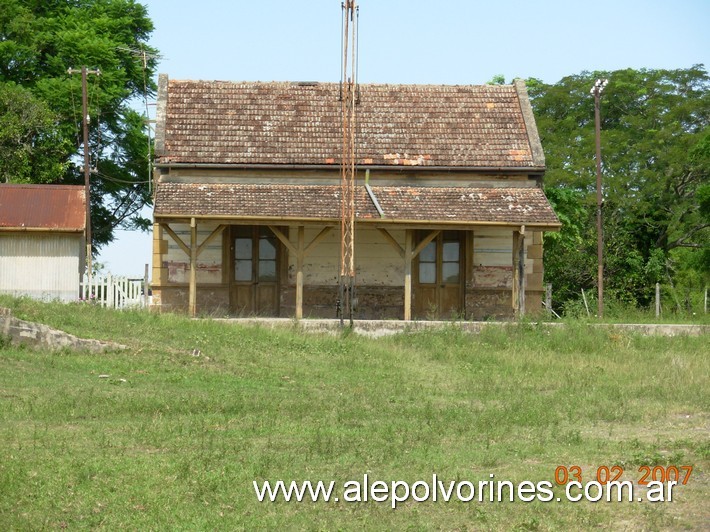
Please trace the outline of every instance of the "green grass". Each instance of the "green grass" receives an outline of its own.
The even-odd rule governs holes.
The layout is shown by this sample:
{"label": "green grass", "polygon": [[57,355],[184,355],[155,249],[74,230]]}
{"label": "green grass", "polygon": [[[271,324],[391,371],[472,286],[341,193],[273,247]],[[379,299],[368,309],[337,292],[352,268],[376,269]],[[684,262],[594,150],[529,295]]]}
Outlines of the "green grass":
{"label": "green grass", "polygon": [[[373,340],[350,334],[340,338],[206,321],[193,321],[174,315],[108,311],[89,305],[61,305],[0,298],[18,317],[42,322],[78,335],[125,343],[129,350],[98,355],[64,352],[53,354],[0,345],[0,529],[80,528],[129,529],[499,529],[538,530],[602,527],[634,529],[698,528],[707,524],[710,453],[710,364],[707,337],[648,338],[571,323],[562,331],[530,325],[487,329],[477,337],[452,328]],[[628,480],[639,480],[639,465],[694,465],[690,483],[677,489],[673,503],[511,503],[409,502],[392,511],[388,503],[257,502],[252,485],[253,480],[360,480],[366,472],[372,480],[429,480],[434,472],[443,480],[488,480],[491,472],[500,480],[553,480],[556,466],[580,465],[587,480],[592,480],[598,466],[622,464]]]}

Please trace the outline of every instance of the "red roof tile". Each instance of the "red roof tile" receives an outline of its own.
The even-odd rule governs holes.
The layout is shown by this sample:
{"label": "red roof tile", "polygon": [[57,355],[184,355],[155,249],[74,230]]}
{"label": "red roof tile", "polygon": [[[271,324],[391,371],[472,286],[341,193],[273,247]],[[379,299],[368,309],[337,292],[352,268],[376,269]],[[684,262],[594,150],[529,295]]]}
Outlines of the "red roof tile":
{"label": "red roof tile", "polygon": [[[342,146],[340,89],[338,84],[328,83],[311,84],[164,80],[160,93],[156,145],[159,164],[181,163],[258,165],[336,165],[340,163]],[[357,113],[357,164],[396,166],[544,169],[544,160],[523,83],[518,85],[452,86],[397,85],[362,85]]]}
{"label": "red roof tile", "polygon": [[29,229],[79,232],[85,230],[85,190],[83,186],[58,185],[28,185],[0,184],[0,229],[6,229],[25,230]]}
{"label": "red roof tile", "polygon": [[[288,220],[305,220],[314,219],[340,221],[340,187],[336,185],[308,185],[179,183],[163,182],[158,185],[155,202],[155,217],[209,216],[243,218],[247,217]],[[372,186],[374,193],[384,211],[385,221],[404,221],[442,223],[481,223],[500,222],[515,225],[558,225],[559,221],[550,206],[542,190],[536,187],[499,188],[495,187],[414,187]],[[359,220],[380,220],[379,214],[363,185],[356,187],[356,215]]]}

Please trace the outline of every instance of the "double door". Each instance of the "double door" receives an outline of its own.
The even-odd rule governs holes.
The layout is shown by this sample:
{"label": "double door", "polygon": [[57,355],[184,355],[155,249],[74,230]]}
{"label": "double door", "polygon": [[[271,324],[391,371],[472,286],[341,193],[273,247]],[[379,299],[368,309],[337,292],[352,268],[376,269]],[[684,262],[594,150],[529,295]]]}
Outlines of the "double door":
{"label": "double door", "polygon": [[[413,287],[414,291],[413,304],[415,317],[423,319],[447,319],[461,317],[463,312],[464,260],[464,233],[460,231],[443,231],[423,248],[414,261],[413,276]],[[421,241],[425,235],[421,233],[417,241]]]}
{"label": "double door", "polygon": [[279,292],[280,248],[278,240],[271,230],[265,226],[232,226],[230,238],[231,247],[230,304],[232,314],[251,315],[279,316]]}

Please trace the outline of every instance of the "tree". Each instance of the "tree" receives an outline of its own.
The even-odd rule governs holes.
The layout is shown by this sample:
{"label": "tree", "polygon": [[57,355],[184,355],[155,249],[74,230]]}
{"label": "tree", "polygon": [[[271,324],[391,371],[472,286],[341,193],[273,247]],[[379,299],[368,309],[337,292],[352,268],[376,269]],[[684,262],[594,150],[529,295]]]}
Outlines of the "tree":
{"label": "tree", "polygon": [[45,102],[34,97],[31,92],[12,83],[0,83],[0,168],[0,182],[51,182],[55,177],[63,174],[66,166],[62,158],[68,147],[63,145],[64,141],[59,133],[57,117],[49,108]]}
{"label": "tree", "polygon": [[[628,302],[647,304],[652,296],[650,288],[654,282],[679,272],[679,257],[683,257],[684,268],[688,263],[701,265],[710,244],[710,217],[702,201],[710,179],[710,78],[701,64],[687,69],[671,70],[628,70],[588,73],[566,77],[556,84],[547,85],[537,80],[529,80],[528,85],[547,161],[546,190],[553,199],[562,190],[570,190],[579,195],[580,210],[573,210],[570,222],[582,232],[572,240],[563,231],[557,239],[566,239],[564,247],[556,244],[554,236],[546,250],[549,263],[567,264],[578,271],[566,273],[567,282],[576,281],[591,289],[595,277],[588,268],[597,265],[574,259],[575,254],[593,253],[595,204],[594,113],[590,89],[597,78],[609,78],[609,84],[602,97],[602,155],[604,188],[605,280],[610,293]],[[580,287],[566,286],[566,293],[578,292]]]}
{"label": "tree", "polygon": [[[140,217],[140,208],[151,200],[148,191],[148,146],[147,127],[141,115],[132,108],[131,104],[154,93],[155,86],[152,80],[156,69],[156,50],[147,44],[153,25],[144,6],[132,0],[0,0],[0,87],[14,105],[2,104],[9,114],[0,124],[0,142],[22,147],[2,154],[4,180],[83,184],[81,117],[81,82],[79,76],[70,76],[66,69],[87,66],[101,71],[101,76],[91,76],[89,91],[90,138],[92,175],[91,196],[95,249],[111,241],[116,227],[147,228],[151,222]],[[5,123],[23,124],[24,132],[11,141],[5,134],[12,129]],[[33,119],[28,122],[23,117],[29,113]]]}

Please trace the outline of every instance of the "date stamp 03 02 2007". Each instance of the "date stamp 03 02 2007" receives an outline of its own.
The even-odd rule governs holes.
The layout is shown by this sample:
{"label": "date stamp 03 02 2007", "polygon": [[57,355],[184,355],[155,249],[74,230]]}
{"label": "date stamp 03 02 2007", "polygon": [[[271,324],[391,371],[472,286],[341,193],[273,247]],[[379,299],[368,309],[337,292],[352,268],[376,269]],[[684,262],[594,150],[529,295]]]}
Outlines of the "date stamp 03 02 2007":
{"label": "date stamp 03 02 2007", "polygon": [[[638,471],[641,475],[637,483],[642,486],[648,485],[650,481],[663,483],[670,482],[675,482],[683,485],[687,484],[693,470],[693,466],[652,466],[643,465],[638,468]],[[560,465],[555,470],[555,482],[559,485],[566,485],[571,481],[582,482],[582,467],[574,465],[568,467]],[[602,484],[619,481],[624,473],[624,468],[618,465],[610,466],[599,466],[596,471],[596,481]]]}

